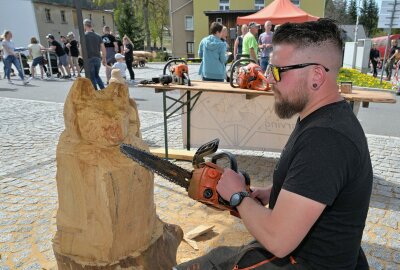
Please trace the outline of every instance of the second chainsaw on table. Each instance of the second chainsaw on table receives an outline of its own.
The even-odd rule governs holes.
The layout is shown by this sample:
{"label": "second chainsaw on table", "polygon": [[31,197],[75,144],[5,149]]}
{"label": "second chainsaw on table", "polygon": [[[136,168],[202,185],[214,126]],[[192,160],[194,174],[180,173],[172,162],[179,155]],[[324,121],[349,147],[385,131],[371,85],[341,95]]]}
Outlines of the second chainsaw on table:
{"label": "second chainsaw on table", "polygon": [[253,59],[247,58],[243,58],[245,59],[240,59],[236,61],[232,64],[230,76],[230,85],[234,88],[250,89],[254,90],[265,91],[270,90],[268,82],[266,78],[263,74],[261,67]]}
{"label": "second chainsaw on table", "polygon": [[[228,158],[232,170],[238,172],[236,159],[230,152],[222,152],[217,154],[212,157],[211,162],[205,162],[203,158],[216,152],[218,148],[219,140],[216,139],[201,146],[197,151],[193,158],[193,163],[194,170],[189,171],[178,166],[166,160],[160,158],[152,154],[130,145],[124,144],[120,146],[121,151],[128,157],[139,163],[140,165],[161,176],[167,180],[185,188],[188,192],[189,197],[195,200],[217,209],[230,211],[232,215],[239,216],[237,210],[231,207],[229,202],[225,200],[217,193],[216,188],[224,169],[216,164],[218,160]],[[245,178],[247,191],[251,193],[250,186],[250,179],[247,173],[240,172]]]}
{"label": "second chainsaw on table", "polygon": [[188,66],[186,61],[181,59],[172,59],[165,64],[163,71],[163,75],[160,76],[160,83],[165,84],[169,84],[171,83],[181,85],[186,85],[191,86],[191,82],[189,76],[189,71]]}

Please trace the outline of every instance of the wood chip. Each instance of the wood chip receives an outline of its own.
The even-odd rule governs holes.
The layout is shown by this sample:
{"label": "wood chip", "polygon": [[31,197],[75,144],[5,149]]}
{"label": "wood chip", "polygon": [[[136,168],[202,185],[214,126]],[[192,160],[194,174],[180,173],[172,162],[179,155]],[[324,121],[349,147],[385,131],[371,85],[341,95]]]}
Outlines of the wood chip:
{"label": "wood chip", "polygon": [[193,239],[212,230],[213,229],[215,225],[201,225],[199,226],[185,234],[184,237],[188,238],[189,239]]}

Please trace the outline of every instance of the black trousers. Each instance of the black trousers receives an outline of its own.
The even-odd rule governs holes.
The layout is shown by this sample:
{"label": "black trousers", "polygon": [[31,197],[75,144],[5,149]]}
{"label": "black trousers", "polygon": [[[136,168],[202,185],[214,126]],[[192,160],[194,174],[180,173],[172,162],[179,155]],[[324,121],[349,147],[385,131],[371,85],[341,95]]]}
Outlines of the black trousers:
{"label": "black trousers", "polygon": [[371,58],[371,62],[373,67],[373,76],[376,77],[377,77],[377,61],[376,61],[372,59]]}
{"label": "black trousers", "polygon": [[126,64],[128,71],[130,75],[130,79],[133,80],[135,79],[135,75],[134,73],[132,63],[133,65],[133,60],[131,59],[126,59]]}

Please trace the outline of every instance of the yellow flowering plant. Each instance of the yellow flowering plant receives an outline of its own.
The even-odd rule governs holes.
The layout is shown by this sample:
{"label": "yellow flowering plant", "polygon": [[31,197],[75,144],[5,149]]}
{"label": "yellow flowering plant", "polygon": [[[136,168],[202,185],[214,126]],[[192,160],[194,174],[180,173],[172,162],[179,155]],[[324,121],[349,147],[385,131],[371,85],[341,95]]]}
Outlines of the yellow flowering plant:
{"label": "yellow flowering plant", "polygon": [[338,83],[343,82],[347,82],[351,81],[354,86],[366,87],[375,88],[379,88],[383,89],[392,90],[392,85],[391,83],[386,81],[382,81],[382,85],[380,82],[380,79],[371,76],[360,72],[354,69],[346,68],[341,68],[339,72],[339,73],[337,81]]}

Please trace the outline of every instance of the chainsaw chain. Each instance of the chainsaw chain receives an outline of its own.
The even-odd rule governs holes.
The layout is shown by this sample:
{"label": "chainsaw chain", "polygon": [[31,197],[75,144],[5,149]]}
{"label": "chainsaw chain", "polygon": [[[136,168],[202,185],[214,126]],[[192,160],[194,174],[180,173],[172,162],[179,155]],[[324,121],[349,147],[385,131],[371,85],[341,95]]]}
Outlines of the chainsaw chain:
{"label": "chainsaw chain", "polygon": [[[135,151],[137,151],[143,154],[142,157],[143,159],[143,156],[151,162],[148,163],[152,164],[156,164],[157,163],[166,165],[167,164],[173,165],[170,167],[172,168],[163,168],[169,170],[176,172],[178,170],[180,175],[185,178],[187,178],[182,175],[190,176],[191,178],[190,172],[189,172],[182,168],[170,162],[141,149],[139,149],[135,147]],[[166,174],[162,172],[162,171],[148,165],[147,163],[137,159],[136,157],[125,151],[121,151],[129,158],[132,159],[140,165],[161,176],[167,180],[186,189],[187,190],[189,186],[189,179],[183,182],[178,178],[172,178]],[[132,147],[131,145],[127,144],[122,144],[122,146],[125,146]]]}

